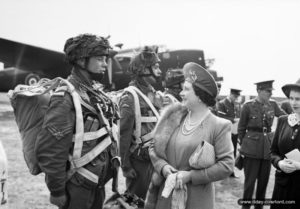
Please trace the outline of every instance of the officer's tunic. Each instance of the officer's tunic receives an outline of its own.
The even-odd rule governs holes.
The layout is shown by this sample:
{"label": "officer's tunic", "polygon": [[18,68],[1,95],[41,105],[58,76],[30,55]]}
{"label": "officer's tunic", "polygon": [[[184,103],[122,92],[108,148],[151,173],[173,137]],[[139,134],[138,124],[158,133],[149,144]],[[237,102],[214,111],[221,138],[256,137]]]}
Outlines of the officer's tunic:
{"label": "officer's tunic", "polygon": [[268,183],[271,165],[270,160],[270,147],[272,138],[271,129],[272,124],[274,119],[274,116],[278,117],[285,114],[274,100],[271,100],[267,103],[262,103],[256,98],[245,103],[241,111],[241,115],[240,120],[238,126],[238,134],[241,141],[241,148],[240,152],[245,156],[244,163],[244,170],[245,178],[243,199],[251,199],[254,189],[256,178],[257,182],[256,197],[258,199],[264,199],[265,197],[266,188]]}
{"label": "officer's tunic", "polygon": [[[111,165],[111,159],[117,155],[117,147],[115,141],[99,155],[83,167],[99,177],[99,183],[95,183],[76,172],[69,179],[68,172],[70,166],[68,159],[73,150],[73,144],[72,139],[75,132],[75,121],[76,119],[73,101],[71,95],[67,92],[55,92],[51,99],[47,112],[44,119],[43,128],[37,138],[36,151],[37,158],[42,171],[46,174],[46,183],[52,196],[57,197],[67,194],[68,200],[67,205],[63,208],[76,209],[97,209],[102,208],[103,202],[105,198],[104,184],[116,173],[116,169]],[[105,103],[98,101],[101,97],[97,98],[81,87],[79,83],[89,84],[73,71],[69,79],[83,100],[87,103],[96,108],[97,104],[101,105],[105,116],[111,121],[117,119],[116,115],[111,113],[111,108]],[[84,131],[86,132],[98,130],[105,125],[101,120],[99,116],[82,106],[82,111],[84,122]],[[100,139],[84,142],[83,141],[82,154],[83,155],[93,149],[98,143],[102,141],[105,137],[98,138]]]}
{"label": "officer's tunic", "polygon": [[[133,179],[127,178],[126,181],[127,190],[131,193],[135,194],[141,198],[145,199],[146,194],[151,178],[153,170],[153,167],[149,157],[148,147],[144,148],[136,148],[133,152],[132,149],[133,143],[135,139],[133,133],[135,129],[135,112],[134,99],[132,95],[127,92],[121,98],[119,103],[121,119],[120,120],[120,152],[122,163],[122,168],[124,172],[125,172],[131,169],[135,170],[137,174],[137,178]],[[128,84],[136,87],[152,101],[153,101],[154,105],[158,109],[159,104],[155,102],[156,97],[154,89],[150,86],[151,87],[146,87],[140,84],[136,80]],[[139,95],[139,100],[141,111],[141,116],[154,116],[153,112],[143,99]],[[141,134],[142,136],[150,132],[154,129],[156,123],[142,123],[141,128]]]}

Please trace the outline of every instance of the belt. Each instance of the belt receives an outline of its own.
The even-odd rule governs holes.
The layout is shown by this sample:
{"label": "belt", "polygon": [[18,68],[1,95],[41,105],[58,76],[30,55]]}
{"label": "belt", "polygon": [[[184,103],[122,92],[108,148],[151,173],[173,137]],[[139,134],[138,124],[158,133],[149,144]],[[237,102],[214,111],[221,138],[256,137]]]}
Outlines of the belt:
{"label": "belt", "polygon": [[248,131],[258,132],[265,133],[270,133],[271,132],[271,128],[264,127],[260,128],[256,127],[257,128],[247,128]]}

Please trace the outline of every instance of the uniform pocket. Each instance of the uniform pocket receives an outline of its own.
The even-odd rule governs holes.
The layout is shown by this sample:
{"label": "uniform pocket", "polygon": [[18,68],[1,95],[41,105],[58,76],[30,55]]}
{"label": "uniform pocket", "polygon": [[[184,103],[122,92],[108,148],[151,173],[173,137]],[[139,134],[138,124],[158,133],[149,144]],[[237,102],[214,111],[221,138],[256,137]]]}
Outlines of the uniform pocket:
{"label": "uniform pocket", "polygon": [[243,139],[243,140],[241,148],[241,152],[249,155],[256,156],[258,151],[258,141],[260,137],[257,133],[249,132],[248,131]]}

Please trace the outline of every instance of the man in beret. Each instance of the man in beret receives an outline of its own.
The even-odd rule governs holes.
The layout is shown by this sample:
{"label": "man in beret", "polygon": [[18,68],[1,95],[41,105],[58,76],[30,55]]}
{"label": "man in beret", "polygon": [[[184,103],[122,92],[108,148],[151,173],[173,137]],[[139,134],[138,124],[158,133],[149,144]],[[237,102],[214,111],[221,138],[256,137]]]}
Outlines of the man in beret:
{"label": "man in beret", "polygon": [[[232,88],[230,91],[230,95],[226,97],[217,103],[217,114],[218,116],[226,119],[231,121],[232,125],[232,133],[231,137],[234,148],[234,157],[236,157],[236,153],[238,137],[237,130],[237,125],[239,120],[241,108],[241,105],[237,101],[240,95],[241,90]],[[236,177],[234,173],[230,176],[232,177]]]}
{"label": "man in beret", "polygon": [[[272,123],[273,125],[274,116],[278,117],[286,114],[278,105],[275,101],[270,99],[273,89],[273,84],[274,80],[270,80],[256,83],[258,96],[256,98],[246,102],[242,107],[241,114],[238,126],[238,137],[241,141],[241,148],[240,152],[244,157],[244,173],[245,177],[243,199],[252,199],[254,189],[256,180],[257,180],[256,193],[256,199],[261,200],[265,199],[265,195],[271,167],[270,156],[270,147],[272,138],[271,129]],[[243,205],[242,208],[250,208],[250,205]],[[255,208],[262,208],[262,205],[255,205]]]}

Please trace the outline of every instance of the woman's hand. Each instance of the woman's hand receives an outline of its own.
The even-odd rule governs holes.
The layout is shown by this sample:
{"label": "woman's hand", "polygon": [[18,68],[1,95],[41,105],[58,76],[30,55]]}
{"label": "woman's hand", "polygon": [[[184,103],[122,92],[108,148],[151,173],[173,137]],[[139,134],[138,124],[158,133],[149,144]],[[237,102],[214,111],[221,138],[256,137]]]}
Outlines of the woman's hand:
{"label": "woman's hand", "polygon": [[170,165],[168,164],[164,166],[162,170],[162,173],[165,178],[167,178],[169,174],[177,172],[177,169],[174,168]]}
{"label": "woman's hand", "polygon": [[288,159],[286,159],[286,163],[287,162],[295,166],[296,170],[300,170],[300,162],[294,160]]}
{"label": "woman's hand", "polygon": [[175,188],[178,189],[183,189],[183,186],[189,182],[191,181],[190,171],[178,171],[176,179],[176,183]]}
{"label": "woman's hand", "polygon": [[296,170],[296,166],[292,163],[292,161],[288,159],[283,159],[285,160],[281,160],[278,162],[278,166],[283,172],[287,173],[291,173],[295,171]]}

